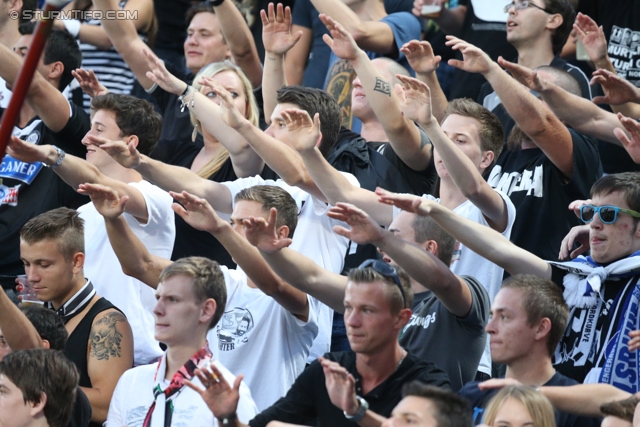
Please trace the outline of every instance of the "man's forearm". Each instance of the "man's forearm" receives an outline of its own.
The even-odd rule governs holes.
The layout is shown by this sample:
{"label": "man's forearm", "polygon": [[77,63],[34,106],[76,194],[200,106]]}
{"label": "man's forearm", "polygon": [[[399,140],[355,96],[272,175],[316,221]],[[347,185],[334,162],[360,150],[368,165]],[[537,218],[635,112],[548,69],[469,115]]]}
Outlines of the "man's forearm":
{"label": "man's forearm", "polygon": [[284,60],[284,55],[277,54],[270,52],[265,52],[264,69],[262,83],[262,90],[264,109],[264,114],[266,122],[270,124],[271,120],[271,116],[277,104],[277,91],[287,84],[285,73]]}
{"label": "man's forearm", "polygon": [[228,214],[232,212],[232,201],[231,192],[223,185],[219,183],[201,178],[197,174],[186,168],[166,164],[143,155],[141,155],[141,163],[135,168],[143,177],[166,191],[180,192],[185,190],[192,194],[206,199],[216,211]]}
{"label": "man's forearm", "polygon": [[581,384],[567,387],[541,387],[540,390],[551,402],[556,409],[562,411],[580,415],[597,417],[602,416],[600,409],[601,404],[618,400],[622,400],[632,396],[632,395],[613,386],[606,384]]}
{"label": "man's forearm", "polygon": [[0,328],[9,347],[13,350],[19,350],[43,347],[41,338],[38,332],[34,326],[15,304],[9,299],[4,290],[0,290]]}
{"label": "man's forearm", "polygon": [[288,283],[300,290],[312,296],[325,304],[334,310],[342,313],[344,310],[344,290],[346,287],[346,277],[325,270],[309,258],[289,248],[285,248],[274,253],[262,253],[262,255],[276,273]]}

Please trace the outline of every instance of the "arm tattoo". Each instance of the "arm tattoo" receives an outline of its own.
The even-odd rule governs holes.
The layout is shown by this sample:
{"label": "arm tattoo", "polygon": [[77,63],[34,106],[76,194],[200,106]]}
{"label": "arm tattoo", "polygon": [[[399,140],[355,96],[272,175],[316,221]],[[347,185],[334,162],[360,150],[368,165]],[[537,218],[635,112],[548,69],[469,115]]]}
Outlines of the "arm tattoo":
{"label": "arm tattoo", "polygon": [[90,334],[90,357],[94,357],[100,360],[107,360],[111,357],[121,357],[121,343],[123,335],[117,328],[117,323],[126,321],[125,316],[117,310],[109,313],[95,323],[92,328]]}
{"label": "arm tattoo", "polygon": [[390,84],[386,81],[385,80],[378,77],[376,77],[375,85],[374,87],[374,91],[377,91],[382,93],[388,96],[391,96]]}

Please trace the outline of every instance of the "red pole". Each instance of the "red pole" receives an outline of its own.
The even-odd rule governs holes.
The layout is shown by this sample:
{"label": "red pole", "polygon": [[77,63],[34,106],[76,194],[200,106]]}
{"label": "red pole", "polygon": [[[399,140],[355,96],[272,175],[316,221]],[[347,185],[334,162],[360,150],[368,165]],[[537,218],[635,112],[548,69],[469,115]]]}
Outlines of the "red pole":
{"label": "red pole", "polygon": [[43,19],[39,21],[35,29],[30,47],[14,83],[10,101],[4,112],[0,126],[0,156],[4,156],[9,139],[12,135],[13,129],[18,119],[21,108],[32,80],[48,36],[51,31],[53,23],[52,11],[59,11],[66,1],[55,0],[46,2],[43,14]]}

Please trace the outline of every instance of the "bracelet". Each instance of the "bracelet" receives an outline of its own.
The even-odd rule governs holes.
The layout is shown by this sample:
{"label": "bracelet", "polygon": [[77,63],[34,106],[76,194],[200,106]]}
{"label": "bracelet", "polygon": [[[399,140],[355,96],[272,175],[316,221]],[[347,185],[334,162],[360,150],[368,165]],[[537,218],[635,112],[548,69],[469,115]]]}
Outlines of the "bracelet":
{"label": "bracelet", "polygon": [[[182,95],[179,96],[178,99],[181,103],[180,108],[180,113],[184,112],[185,107],[189,107],[190,108],[194,107],[195,99],[195,89],[190,85],[188,85],[187,88]],[[185,101],[186,97],[190,90],[192,94],[191,97],[189,101]]]}
{"label": "bracelet", "polygon": [[81,23],[79,20],[67,19],[62,19],[61,21],[63,24],[67,32],[75,38],[77,38],[79,34]]}
{"label": "bracelet", "polygon": [[236,413],[234,411],[233,413],[221,418],[219,417],[217,417],[218,420],[221,425],[230,425],[232,420],[233,422],[237,417]]}
{"label": "bracelet", "polygon": [[209,3],[211,6],[216,7],[221,5],[224,1],[225,0],[210,0]]}
{"label": "bracelet", "polygon": [[66,153],[60,148],[56,146],[52,147],[57,151],[58,155],[56,162],[50,165],[47,164],[43,162],[43,165],[52,169],[55,169],[61,165],[65,157]]}

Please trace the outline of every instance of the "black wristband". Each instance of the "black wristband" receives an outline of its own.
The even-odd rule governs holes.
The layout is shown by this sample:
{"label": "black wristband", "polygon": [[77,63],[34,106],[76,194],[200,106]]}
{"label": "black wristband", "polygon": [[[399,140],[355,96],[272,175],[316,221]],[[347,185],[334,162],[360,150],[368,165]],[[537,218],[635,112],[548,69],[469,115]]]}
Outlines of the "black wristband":
{"label": "black wristband", "polygon": [[225,0],[210,0],[208,3],[214,7],[220,6]]}

